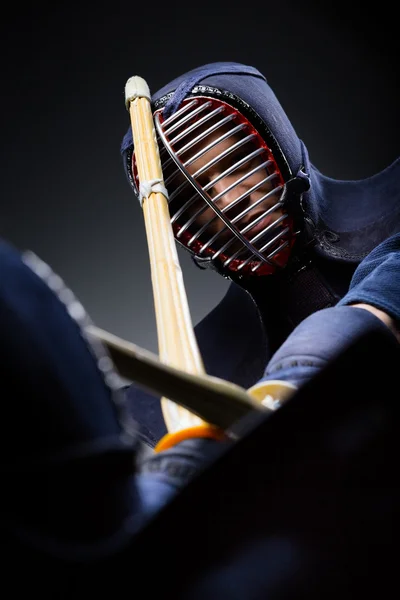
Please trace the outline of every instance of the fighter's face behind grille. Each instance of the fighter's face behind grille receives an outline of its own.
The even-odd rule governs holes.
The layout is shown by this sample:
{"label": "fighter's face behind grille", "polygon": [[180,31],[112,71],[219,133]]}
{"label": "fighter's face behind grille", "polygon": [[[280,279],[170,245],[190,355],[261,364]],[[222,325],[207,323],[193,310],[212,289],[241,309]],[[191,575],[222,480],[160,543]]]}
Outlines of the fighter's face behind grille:
{"label": "fighter's face behind grille", "polygon": [[[163,119],[162,109],[156,111],[155,116],[165,185],[169,193],[169,206],[174,233],[177,240],[198,258],[211,260],[217,268],[228,276],[233,273],[245,276],[270,274],[287,263],[293,240],[293,222],[285,211],[281,198],[284,181],[271,151],[264,140],[244,116],[228,104],[218,99],[206,97],[196,97],[185,100],[180,109],[167,119]],[[137,183],[135,164],[133,158],[133,171]]]}

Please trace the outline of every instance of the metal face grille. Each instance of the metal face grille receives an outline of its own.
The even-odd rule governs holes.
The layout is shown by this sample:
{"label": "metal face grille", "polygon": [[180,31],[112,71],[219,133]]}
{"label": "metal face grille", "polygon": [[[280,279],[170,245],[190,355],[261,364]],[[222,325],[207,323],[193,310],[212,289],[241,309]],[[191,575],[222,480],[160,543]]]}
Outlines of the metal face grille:
{"label": "metal face grille", "polygon": [[[284,180],[270,149],[259,133],[243,115],[227,103],[215,98],[202,96],[185,99],[178,111],[164,121],[161,108],[154,114],[165,184],[169,194],[169,206],[174,234],[177,240],[199,258],[207,258],[213,261],[220,271],[228,275],[233,272],[245,276],[270,274],[287,263],[294,239],[292,219],[285,211],[281,198],[284,185]],[[137,176],[133,156],[133,173],[137,184]]]}

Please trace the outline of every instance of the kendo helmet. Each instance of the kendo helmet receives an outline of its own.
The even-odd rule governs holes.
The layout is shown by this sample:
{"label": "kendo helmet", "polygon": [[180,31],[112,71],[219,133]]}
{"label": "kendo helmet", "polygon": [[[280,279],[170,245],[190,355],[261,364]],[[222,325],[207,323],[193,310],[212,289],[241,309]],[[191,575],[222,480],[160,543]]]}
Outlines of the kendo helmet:
{"label": "kendo helmet", "polygon": [[[225,276],[233,280],[257,277],[274,273],[288,265],[293,248],[303,229],[301,196],[309,187],[309,179],[303,168],[302,145],[265,78],[255,68],[235,63],[213,63],[194,70],[175,80],[155,94],[151,99],[165,185],[168,192],[172,228],[177,242],[190,252],[196,264],[202,267],[210,266]],[[131,130],[128,130],[122,145],[126,174],[135,192],[139,197],[139,185]],[[288,137],[295,143],[288,145]]]}

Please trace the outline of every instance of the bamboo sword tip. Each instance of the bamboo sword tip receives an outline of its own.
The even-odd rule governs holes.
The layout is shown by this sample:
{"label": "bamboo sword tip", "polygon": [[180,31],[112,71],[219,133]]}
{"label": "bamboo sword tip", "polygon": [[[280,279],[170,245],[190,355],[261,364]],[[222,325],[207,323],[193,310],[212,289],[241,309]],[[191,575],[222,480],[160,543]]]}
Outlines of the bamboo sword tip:
{"label": "bamboo sword tip", "polygon": [[138,76],[131,76],[127,81],[125,87],[125,103],[128,110],[131,102],[137,98],[143,97],[151,101],[151,97],[149,88],[147,83],[142,77]]}

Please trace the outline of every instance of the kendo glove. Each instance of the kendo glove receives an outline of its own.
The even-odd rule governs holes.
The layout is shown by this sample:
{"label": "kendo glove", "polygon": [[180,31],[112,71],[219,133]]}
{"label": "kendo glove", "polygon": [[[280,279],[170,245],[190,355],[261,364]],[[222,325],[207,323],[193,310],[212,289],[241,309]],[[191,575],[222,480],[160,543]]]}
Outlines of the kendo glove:
{"label": "kendo glove", "polygon": [[261,380],[253,387],[259,394],[267,382],[278,380],[287,382],[297,387],[306,382],[363,333],[379,330],[381,334],[392,335],[387,326],[371,312],[348,306],[357,303],[369,304],[389,314],[396,322],[400,324],[400,233],[387,239],[374,249],[357,267],[350,283],[349,290],[336,306],[320,310],[303,320],[294,330],[271,359]]}

